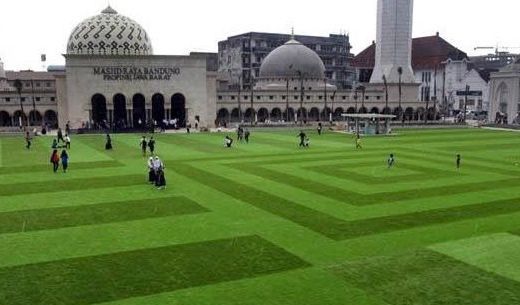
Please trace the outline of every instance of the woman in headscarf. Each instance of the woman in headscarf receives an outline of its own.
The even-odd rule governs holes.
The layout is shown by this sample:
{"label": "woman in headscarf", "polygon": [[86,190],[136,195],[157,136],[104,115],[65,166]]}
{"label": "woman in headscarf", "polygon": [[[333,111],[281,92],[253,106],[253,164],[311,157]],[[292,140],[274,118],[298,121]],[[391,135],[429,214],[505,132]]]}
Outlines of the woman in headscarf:
{"label": "woman in headscarf", "polygon": [[154,184],[156,180],[156,174],[154,166],[154,161],[153,157],[150,157],[148,162],[149,176],[149,180],[148,180],[150,184]]}
{"label": "woman in headscarf", "polygon": [[56,173],[59,167],[60,157],[57,149],[54,149],[50,159],[50,161],[53,165],[53,169],[54,173]]}

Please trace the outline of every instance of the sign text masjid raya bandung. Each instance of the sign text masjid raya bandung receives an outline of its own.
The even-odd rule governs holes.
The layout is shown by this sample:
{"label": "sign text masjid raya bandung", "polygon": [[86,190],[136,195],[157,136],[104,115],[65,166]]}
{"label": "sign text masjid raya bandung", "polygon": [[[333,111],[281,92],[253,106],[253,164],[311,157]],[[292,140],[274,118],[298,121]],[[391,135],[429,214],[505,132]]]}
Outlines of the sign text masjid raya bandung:
{"label": "sign text masjid raya bandung", "polygon": [[180,68],[176,67],[171,68],[159,67],[139,67],[129,66],[125,67],[123,66],[119,67],[115,66],[113,67],[94,67],[93,69],[94,75],[99,75],[103,76],[103,80],[108,81],[139,81],[158,80],[162,80],[169,81],[172,77],[180,74]]}

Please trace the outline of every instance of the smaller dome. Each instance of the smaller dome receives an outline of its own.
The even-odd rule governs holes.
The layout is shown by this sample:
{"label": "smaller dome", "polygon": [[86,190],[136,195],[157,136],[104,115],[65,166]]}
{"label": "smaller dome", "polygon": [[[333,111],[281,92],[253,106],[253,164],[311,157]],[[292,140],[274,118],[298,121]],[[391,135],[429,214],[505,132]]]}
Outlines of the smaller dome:
{"label": "smaller dome", "polygon": [[260,78],[298,78],[302,74],[304,78],[311,79],[325,79],[325,67],[321,59],[318,54],[298,41],[291,39],[290,41],[272,51],[264,60],[260,68]]}

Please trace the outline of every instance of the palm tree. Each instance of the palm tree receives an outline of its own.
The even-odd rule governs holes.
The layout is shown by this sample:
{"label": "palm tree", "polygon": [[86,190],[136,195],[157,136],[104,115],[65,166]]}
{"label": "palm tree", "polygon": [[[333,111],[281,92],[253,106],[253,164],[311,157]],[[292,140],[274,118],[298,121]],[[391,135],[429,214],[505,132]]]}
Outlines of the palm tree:
{"label": "palm tree", "polygon": [[16,88],[19,98],[20,105],[21,111],[22,125],[24,125],[25,121],[25,114],[24,110],[23,105],[21,94],[23,86],[22,82],[20,79],[16,79],[14,82],[14,87]]}

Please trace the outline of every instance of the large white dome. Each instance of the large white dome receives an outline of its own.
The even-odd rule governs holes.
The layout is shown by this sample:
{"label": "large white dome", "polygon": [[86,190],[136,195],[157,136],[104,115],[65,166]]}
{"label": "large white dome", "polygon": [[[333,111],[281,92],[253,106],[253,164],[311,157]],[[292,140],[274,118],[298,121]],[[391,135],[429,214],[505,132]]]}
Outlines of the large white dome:
{"label": "large white dome", "polygon": [[324,79],[325,75],[325,67],[321,59],[316,52],[305,46],[296,40],[293,39],[272,51],[264,60],[260,68],[260,78],[274,79],[279,78],[297,78],[301,76],[308,79]]}
{"label": "large white dome", "polygon": [[153,55],[152,45],[149,37],[145,30],[136,22],[129,18],[119,14],[109,6],[98,15],[89,18],[80,23],[73,31],[69,38],[67,46],[67,54],[76,55]]}

